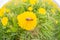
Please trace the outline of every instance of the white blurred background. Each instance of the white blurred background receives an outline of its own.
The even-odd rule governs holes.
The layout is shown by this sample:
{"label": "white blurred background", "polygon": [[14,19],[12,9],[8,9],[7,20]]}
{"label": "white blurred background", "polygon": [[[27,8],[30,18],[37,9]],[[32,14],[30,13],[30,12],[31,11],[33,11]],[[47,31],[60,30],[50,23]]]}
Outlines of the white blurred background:
{"label": "white blurred background", "polygon": [[59,7],[60,7],[60,0],[54,0],[52,1],[56,2]]}
{"label": "white blurred background", "polygon": [[0,8],[6,3],[11,0],[0,0]]}
{"label": "white blurred background", "polygon": [[[0,0],[0,8],[6,3],[11,0]],[[56,2],[59,7],[60,7],[60,0],[54,0],[52,1]]]}

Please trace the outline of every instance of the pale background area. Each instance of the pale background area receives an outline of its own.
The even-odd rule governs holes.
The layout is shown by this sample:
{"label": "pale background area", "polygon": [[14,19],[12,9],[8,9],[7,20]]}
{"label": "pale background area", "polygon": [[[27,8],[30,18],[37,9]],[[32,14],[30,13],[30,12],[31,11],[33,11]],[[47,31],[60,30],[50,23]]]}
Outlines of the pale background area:
{"label": "pale background area", "polygon": [[[11,0],[0,0],[0,8],[2,8],[4,4],[10,1]],[[54,0],[52,1],[56,2],[59,7],[60,7],[60,0]]]}
{"label": "pale background area", "polygon": [[59,7],[60,7],[60,0],[54,0],[52,1],[56,2]]}
{"label": "pale background area", "polygon": [[0,8],[6,3],[11,0],[0,0]]}

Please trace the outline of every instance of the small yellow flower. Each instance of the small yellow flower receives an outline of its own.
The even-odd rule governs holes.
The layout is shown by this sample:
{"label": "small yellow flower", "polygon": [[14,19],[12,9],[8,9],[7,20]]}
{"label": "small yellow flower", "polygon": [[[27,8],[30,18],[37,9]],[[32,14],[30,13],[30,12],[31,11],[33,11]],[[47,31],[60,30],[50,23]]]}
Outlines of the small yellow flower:
{"label": "small yellow flower", "polygon": [[38,11],[40,14],[44,14],[45,15],[46,14],[46,10],[43,8],[39,8]]}
{"label": "small yellow flower", "polygon": [[6,26],[8,22],[8,18],[7,17],[3,17],[1,20],[3,26]]}
{"label": "small yellow flower", "polygon": [[34,9],[32,7],[28,7],[28,10],[31,11]]}
{"label": "small yellow flower", "polygon": [[37,3],[37,0],[30,0],[30,4],[34,5],[35,4]]}
{"label": "small yellow flower", "polygon": [[22,0],[22,2],[26,2],[28,0]]}
{"label": "small yellow flower", "polygon": [[2,17],[4,15],[5,9],[6,8],[1,8],[0,11],[0,17]]}
{"label": "small yellow flower", "polygon": [[32,12],[28,12],[30,11],[26,12],[25,12],[17,16],[18,23],[20,27],[26,30],[32,30],[36,27],[37,23],[37,19],[36,15]]}

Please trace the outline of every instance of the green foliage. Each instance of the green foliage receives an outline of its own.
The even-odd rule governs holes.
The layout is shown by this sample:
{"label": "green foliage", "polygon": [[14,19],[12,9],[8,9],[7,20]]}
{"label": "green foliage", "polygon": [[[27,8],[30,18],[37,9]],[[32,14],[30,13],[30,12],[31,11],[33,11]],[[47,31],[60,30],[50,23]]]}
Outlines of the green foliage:
{"label": "green foliage", "polygon": [[[2,26],[1,22],[0,25],[0,40],[35,40],[33,39],[38,40],[60,40],[60,10],[59,12],[58,8],[53,7],[50,3],[50,6],[47,1],[47,3],[42,2],[42,0],[41,1],[37,0],[39,1],[37,4],[33,5],[29,4],[29,2],[23,3],[22,4],[21,0],[16,0],[19,1],[17,5],[14,4],[16,3],[15,0],[14,0],[10,2],[5,5],[4,7],[7,7],[5,8],[10,10],[10,12],[9,13],[5,12],[7,13],[3,16],[7,16],[9,18],[9,22],[7,26],[6,27]],[[33,6],[33,12],[37,14],[36,15],[38,20],[37,19],[38,23],[37,26],[34,30],[30,31],[25,30],[19,27],[17,21],[16,17],[18,17],[16,16],[26,11],[29,11],[27,10],[29,6]],[[47,12],[46,11],[46,15],[39,14],[37,10],[39,9],[37,8],[41,8],[39,7],[45,8]],[[52,13],[51,10],[52,9],[54,8],[55,10],[55,14]],[[57,24],[56,22],[57,20]]]}

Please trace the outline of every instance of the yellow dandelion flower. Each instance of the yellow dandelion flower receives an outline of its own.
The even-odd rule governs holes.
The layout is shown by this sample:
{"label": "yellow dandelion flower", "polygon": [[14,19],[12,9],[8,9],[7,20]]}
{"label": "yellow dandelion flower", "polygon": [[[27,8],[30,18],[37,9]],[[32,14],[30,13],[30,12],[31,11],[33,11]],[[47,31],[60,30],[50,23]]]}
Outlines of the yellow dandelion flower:
{"label": "yellow dandelion flower", "polygon": [[18,23],[21,28],[28,30],[32,30],[36,27],[37,23],[37,19],[36,15],[32,12],[25,12],[17,16]]}
{"label": "yellow dandelion flower", "polygon": [[6,26],[8,22],[8,18],[7,17],[3,17],[1,20],[3,26]]}
{"label": "yellow dandelion flower", "polygon": [[37,0],[30,0],[30,4],[34,5],[35,4],[37,3]]}
{"label": "yellow dandelion flower", "polygon": [[28,10],[31,11],[34,9],[32,7],[28,7]]}
{"label": "yellow dandelion flower", "polygon": [[28,0],[22,0],[22,2],[26,2]]}
{"label": "yellow dandelion flower", "polygon": [[1,8],[0,11],[0,16],[1,18],[4,14],[5,8]]}
{"label": "yellow dandelion flower", "polygon": [[44,14],[45,15],[46,14],[46,10],[43,8],[39,8],[38,11],[40,14]]}

